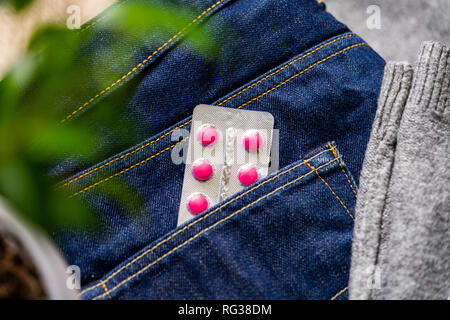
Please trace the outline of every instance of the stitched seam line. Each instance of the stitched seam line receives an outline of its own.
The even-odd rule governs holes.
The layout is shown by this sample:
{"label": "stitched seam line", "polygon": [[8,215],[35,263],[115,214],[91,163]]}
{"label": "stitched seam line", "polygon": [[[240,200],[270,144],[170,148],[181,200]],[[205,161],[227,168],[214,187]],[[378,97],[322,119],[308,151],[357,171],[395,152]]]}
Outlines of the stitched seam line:
{"label": "stitched seam line", "polygon": [[320,175],[317,169],[313,166],[306,160],[303,161],[317,174],[317,175],[320,179],[329,189],[336,198],[340,203],[346,211],[351,218],[354,219],[353,215],[350,212],[346,206],[340,198],[334,191],[331,187]]}
{"label": "stitched seam line", "polygon": [[61,124],[65,122],[74,116],[93,102],[98,98],[107,92],[127,78],[138,70],[164,48],[185,32],[188,29],[205,15],[225,0],[219,0],[213,5],[204,11],[196,18],[176,34],[160,47],[144,60],[126,74],[119,79],[115,82],[100,92],[81,106],[68,115],[60,122]]}
{"label": "stitched seam line", "polygon": [[299,76],[320,64],[340,54],[353,48],[365,45],[367,45],[367,43],[360,43],[348,47],[333,54],[315,63],[307,68],[296,74],[292,76],[286,80],[260,95],[254,98],[243,104],[236,109],[238,109],[242,108],[251,103],[257,100],[282,86],[288,82]]}
{"label": "stitched seam line", "polygon": [[220,106],[224,104],[230,100],[236,97],[255,86],[261,83],[271,77],[277,74],[283,70],[287,68],[298,61],[303,59],[325,47],[334,43],[340,40],[354,36],[354,34],[349,34],[351,35],[346,35],[333,40],[333,41],[328,42],[298,58],[297,58],[284,66],[276,70],[270,74],[264,77],[258,81],[250,85],[233,95],[218,104],[218,106]]}
{"label": "stitched seam line", "polygon": [[104,281],[101,281],[101,283],[106,295],[107,295],[110,300],[112,300],[112,298],[106,285]]}
{"label": "stitched seam line", "polygon": [[[137,272],[129,276],[129,277],[122,281],[111,289],[110,292],[112,292],[116,290],[123,285],[147,270],[148,269],[159,262],[172,254],[204,233],[212,229],[235,216],[245,210],[251,207],[268,197],[274,194],[299,181],[313,173],[313,171],[311,171],[281,186],[261,197],[249,204],[238,210],[234,212],[228,216],[218,221],[209,227],[202,230],[184,242],[174,248],[165,254],[148,264]],[[325,167],[336,161],[336,158],[318,168],[320,169]],[[93,300],[97,300],[106,296],[105,293],[93,298]]]}
{"label": "stitched seam line", "polygon": [[[219,207],[215,209],[209,213],[195,220],[182,228],[170,236],[162,240],[136,257],[125,265],[121,267],[110,275],[103,281],[107,282],[125,269],[132,265],[138,261],[146,255],[173,238],[179,234],[190,228],[196,224],[204,220],[216,212],[224,208],[230,204],[234,202],[248,194],[258,189],[262,186],[276,179],[281,176],[290,172],[305,164],[301,162],[296,165],[284,171],[269,179],[264,181],[241,194],[237,196],[232,198],[228,201]],[[97,284],[83,290],[80,295],[92,290],[100,285],[98,282]],[[330,149],[327,149],[308,159],[310,161],[323,154],[330,151]]]}
{"label": "stitched seam line", "polygon": [[[286,80],[260,95],[241,105],[236,109],[240,109],[257,100],[271,92],[279,88],[288,82],[299,76],[304,73],[310,70],[316,66],[344,52],[356,47],[367,45],[366,43],[361,43],[354,45],[350,46],[331,55],[317,62],[309,67],[294,75]],[[97,182],[85,188],[80,191],[73,194],[72,197],[76,196],[83,193],[100,184],[110,180],[113,178],[126,172],[137,166],[136,164],[132,166],[107,178]],[[139,163],[142,164],[156,157],[173,148],[177,144],[175,144],[159,152],[153,156]],[[169,132],[165,134],[167,135],[172,132],[177,129],[174,129]],[[190,120],[185,124],[190,123],[193,120]],[[178,127],[180,128],[186,124]]]}
{"label": "stitched seam line", "polygon": [[[344,174],[353,193],[356,199],[358,198],[357,195],[357,193],[354,188],[351,181],[344,168],[340,160],[338,160],[339,166],[340,164],[341,169]],[[338,159],[339,158],[337,153],[334,147],[329,143],[328,143],[336,159]]]}
{"label": "stitched seam line", "polygon": [[[193,120],[189,120],[157,138],[125,154],[115,158],[110,161],[79,176],[63,184],[61,187],[65,187],[76,181],[77,181],[89,175],[110,165],[115,162],[127,157],[157,142],[164,138],[173,132],[184,127],[189,124]],[[236,98],[238,96],[249,89],[252,88],[288,67],[288,65],[282,67],[255,83],[248,86],[239,92],[222,102],[218,103],[218,106],[221,106],[232,99]],[[327,43],[295,60],[290,63],[289,66],[301,59],[303,59],[310,55],[327,46],[339,40],[349,37],[355,36],[354,34],[350,34],[339,38]]]}
{"label": "stitched seam line", "polygon": [[192,121],[190,119],[189,121],[179,126],[178,126],[169,132],[161,136],[157,139],[147,143],[138,148],[112,160],[99,167],[93,169],[83,174],[78,177],[71,180],[60,186],[60,188],[65,187],[74,182],[94,172],[102,169],[110,165],[115,162],[127,157],[139,151],[164,138],[173,132],[183,127]]}
{"label": "stitched seam line", "polygon": [[348,290],[348,286],[346,287],[340,291],[329,300],[333,300],[337,299],[337,298]]}
{"label": "stitched seam line", "polygon": [[70,196],[70,198],[76,197],[77,196],[95,187],[96,186],[106,182],[133,169],[142,165],[154,158],[180,144],[188,139],[188,137],[187,137],[182,140],[178,142],[173,145],[166,148],[142,161],[135,164],[126,169],[119,172],[107,178],[101,180],[89,186]]}

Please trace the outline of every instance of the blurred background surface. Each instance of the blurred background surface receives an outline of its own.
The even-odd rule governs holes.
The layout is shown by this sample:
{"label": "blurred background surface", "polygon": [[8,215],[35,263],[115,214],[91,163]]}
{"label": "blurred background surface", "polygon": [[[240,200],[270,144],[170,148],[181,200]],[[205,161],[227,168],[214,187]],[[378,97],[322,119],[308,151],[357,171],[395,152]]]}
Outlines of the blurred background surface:
{"label": "blurred background surface", "polygon": [[85,23],[94,17],[117,0],[35,0],[30,6],[18,12],[8,5],[4,4],[0,5],[0,79],[4,76],[10,66],[26,48],[29,39],[36,28],[41,24],[51,22],[64,23],[69,15],[66,11],[69,6],[76,5],[80,7],[80,11],[81,23]]}
{"label": "blurred background surface", "polygon": [[[386,60],[404,61],[415,62],[417,56],[417,52],[422,41],[431,40],[438,40],[450,47],[450,0],[325,0],[329,11],[339,20],[348,25],[351,30],[359,35],[364,39]],[[370,13],[366,12],[370,6],[379,6],[381,29],[371,29],[367,28],[367,22],[374,13],[369,9]]]}

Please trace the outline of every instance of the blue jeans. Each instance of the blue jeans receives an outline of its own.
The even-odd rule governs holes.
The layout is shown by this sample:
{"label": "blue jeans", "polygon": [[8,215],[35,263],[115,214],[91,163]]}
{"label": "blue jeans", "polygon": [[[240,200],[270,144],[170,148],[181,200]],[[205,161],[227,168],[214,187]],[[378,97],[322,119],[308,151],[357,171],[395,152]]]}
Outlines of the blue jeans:
{"label": "blue jeans", "polygon": [[[94,109],[111,108],[125,86],[129,90],[119,109],[111,110],[117,119],[107,131],[96,152],[101,161],[95,164],[80,160],[77,165],[61,169],[58,175],[66,178],[62,184],[76,196],[82,198],[102,222],[101,230],[63,230],[55,236],[70,263],[81,267],[84,297],[88,299],[221,299],[235,298],[256,299],[345,299],[349,270],[352,233],[358,178],[376,107],[385,63],[366,43],[327,13],[324,5],[313,0],[295,1],[230,0],[214,1],[199,0],[171,1],[194,12],[191,27],[180,33],[151,36],[141,45],[128,48],[134,63],[127,65],[113,61],[110,71],[101,82],[110,84],[99,89],[92,84],[92,96],[79,97],[80,101],[67,107],[66,126],[73,121],[85,121],[95,127],[99,122]],[[178,139],[177,132],[181,129],[189,130],[191,110],[200,103],[271,112],[275,119],[275,128],[279,130],[279,164],[281,169],[215,206],[186,224],[176,228],[185,165],[173,162],[173,153],[179,153],[186,141]],[[188,30],[193,26],[200,28],[213,38],[213,56],[207,57],[196,54]],[[118,203],[105,189],[114,190],[124,185],[133,190],[133,198]],[[103,49],[102,37],[96,45],[87,47],[87,54],[94,56]],[[122,119],[134,125],[128,131]],[[97,32],[95,24],[84,32]],[[73,175],[74,166],[81,171]],[[116,40],[127,44],[127,38]],[[140,206],[132,205],[138,198]]]}

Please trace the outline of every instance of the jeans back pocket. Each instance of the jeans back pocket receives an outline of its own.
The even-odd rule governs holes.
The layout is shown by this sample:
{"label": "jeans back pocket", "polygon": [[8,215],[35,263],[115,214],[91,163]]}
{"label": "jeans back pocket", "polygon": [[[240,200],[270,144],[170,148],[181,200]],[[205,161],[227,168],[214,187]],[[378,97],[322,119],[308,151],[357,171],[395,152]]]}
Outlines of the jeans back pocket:
{"label": "jeans back pocket", "polygon": [[356,192],[353,180],[344,163],[335,143],[327,143],[301,159],[227,199],[191,221],[158,239],[83,291],[84,298],[93,299],[256,299],[332,299],[345,297],[348,278]]}

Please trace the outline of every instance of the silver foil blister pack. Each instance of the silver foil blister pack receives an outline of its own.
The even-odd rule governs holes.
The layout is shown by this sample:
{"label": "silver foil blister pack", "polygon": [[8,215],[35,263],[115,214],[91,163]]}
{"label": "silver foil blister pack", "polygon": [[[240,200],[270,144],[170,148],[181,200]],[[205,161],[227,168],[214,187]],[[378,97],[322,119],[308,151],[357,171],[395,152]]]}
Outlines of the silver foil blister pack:
{"label": "silver foil blister pack", "polygon": [[267,112],[243,110],[205,105],[199,105],[194,110],[192,120],[190,136],[186,159],[183,187],[178,216],[178,226],[200,214],[221,201],[262,179],[268,174],[274,127],[274,117]]}

